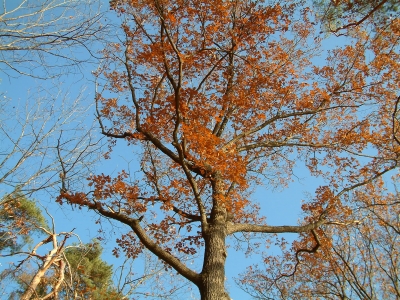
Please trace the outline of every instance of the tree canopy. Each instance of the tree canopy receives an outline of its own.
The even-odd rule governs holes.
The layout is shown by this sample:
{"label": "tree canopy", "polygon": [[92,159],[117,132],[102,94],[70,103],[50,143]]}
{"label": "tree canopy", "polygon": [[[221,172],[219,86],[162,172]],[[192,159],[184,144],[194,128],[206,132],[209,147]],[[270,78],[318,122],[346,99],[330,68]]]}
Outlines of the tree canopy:
{"label": "tree canopy", "polygon": [[[373,31],[357,25],[344,43],[321,56],[321,37],[313,9],[304,2],[290,1],[286,2],[238,0],[228,1],[155,0],[133,1],[112,0],[111,7],[121,19],[123,35],[120,42],[111,43],[103,52],[106,59],[96,72],[96,103],[97,117],[102,133],[109,138],[110,151],[105,156],[112,159],[112,151],[118,139],[124,140],[138,153],[141,175],[135,175],[127,169],[116,176],[102,174],[89,176],[90,191],[62,191],[58,201],[85,206],[105,217],[127,225],[132,231],[118,238],[119,247],[130,257],[135,257],[145,248],[198,287],[202,299],[230,299],[225,286],[227,248],[233,235],[259,234],[268,241],[268,234],[299,233],[293,248],[296,262],[309,257],[323,264],[322,248],[330,253],[337,248],[329,247],[344,228],[350,230],[365,220],[356,214],[361,206],[356,197],[363,189],[377,191],[383,186],[383,175],[393,173],[397,167],[400,148],[398,133],[399,42],[400,20],[396,17],[388,23],[375,23]],[[296,166],[307,168],[310,180],[318,179],[321,184],[304,202],[302,219],[291,224],[271,225],[259,212],[260,205],[268,207],[268,199],[258,204],[251,193],[259,184],[271,188],[287,186],[295,177]],[[177,259],[177,252],[188,256],[203,252],[200,270],[194,269]],[[301,267],[294,263],[294,271]]]}
{"label": "tree canopy", "polygon": [[[309,1],[222,0],[210,1],[174,0],[111,0],[110,7],[120,30],[110,37],[105,14],[99,13],[95,1],[68,0],[4,1],[0,14],[0,74],[8,77],[26,75],[36,79],[57,78],[61,81],[73,74],[86,72],[86,62],[96,60],[100,66],[93,72],[94,84],[93,116],[109,147],[103,158],[114,160],[121,141],[130,149],[121,153],[127,165],[117,174],[111,170],[94,171],[93,163],[99,162],[100,144],[86,118],[91,105],[81,107],[79,94],[71,104],[58,94],[63,87],[52,81],[41,81],[39,90],[21,106],[1,91],[0,126],[1,135],[0,164],[0,248],[3,256],[23,256],[3,273],[22,287],[13,297],[110,299],[133,295],[139,283],[151,276],[156,280],[168,273],[171,285],[160,291],[165,299],[175,297],[177,291],[188,282],[197,287],[202,300],[230,300],[225,266],[232,248],[251,254],[254,249],[278,245],[282,249],[276,256],[266,251],[260,261],[246,270],[238,284],[253,296],[263,299],[290,299],[319,298],[335,299],[400,298],[399,231],[398,171],[399,153],[400,19],[397,0]],[[123,226],[116,240],[115,256],[125,255],[129,272],[121,266],[118,284],[111,284],[111,265],[100,258],[102,247],[96,243],[67,245],[68,238],[77,235],[72,228],[59,232],[54,229],[57,219],[48,213],[53,225],[48,227],[37,204],[29,197],[43,191],[49,199],[58,194],[57,202],[90,209],[101,217],[95,222]],[[301,217],[279,224],[272,223],[265,216],[275,199],[270,190],[282,190],[298,180],[306,185],[293,196],[301,206]],[[150,252],[155,256],[148,273],[139,277],[132,270],[132,260]],[[27,243],[34,232],[44,235],[43,240]],[[296,237],[291,245],[284,239],[289,232]],[[143,296],[158,297],[155,283],[151,292]],[[283,216],[293,207],[284,207]],[[176,272],[184,281],[175,280]],[[41,252],[45,244],[50,250]]]}

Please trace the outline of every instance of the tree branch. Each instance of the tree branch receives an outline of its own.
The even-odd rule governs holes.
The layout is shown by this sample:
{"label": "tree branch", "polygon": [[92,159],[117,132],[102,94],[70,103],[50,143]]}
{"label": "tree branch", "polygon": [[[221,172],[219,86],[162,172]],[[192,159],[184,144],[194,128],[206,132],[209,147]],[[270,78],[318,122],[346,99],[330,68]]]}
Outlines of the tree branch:
{"label": "tree branch", "polygon": [[379,3],[362,18],[361,20],[354,22],[349,23],[340,27],[335,30],[330,30],[330,32],[335,34],[341,30],[345,29],[349,27],[354,27],[359,25],[369,18],[371,16],[385,4],[388,0],[384,0]]}
{"label": "tree branch", "polygon": [[327,220],[321,217],[318,221],[310,223],[305,225],[293,226],[280,226],[258,225],[254,224],[234,223],[228,223],[227,228],[227,236],[237,232],[241,232],[264,233],[297,233],[306,232],[317,228],[327,223]]}
{"label": "tree branch", "polygon": [[[84,205],[91,209],[96,211],[102,215],[108,218],[116,220],[129,226],[133,230],[140,240],[145,246],[148,249],[154,254],[172,267],[179,273],[187,279],[192,282],[196,284],[200,281],[200,275],[192,270],[182,263],[181,264],[180,260],[163,249],[155,242],[148,236],[144,229],[140,226],[140,222],[138,219],[134,219],[127,216],[112,212],[103,208],[99,202],[91,202],[87,199],[84,204]],[[62,194],[62,196],[68,199],[68,194]]]}

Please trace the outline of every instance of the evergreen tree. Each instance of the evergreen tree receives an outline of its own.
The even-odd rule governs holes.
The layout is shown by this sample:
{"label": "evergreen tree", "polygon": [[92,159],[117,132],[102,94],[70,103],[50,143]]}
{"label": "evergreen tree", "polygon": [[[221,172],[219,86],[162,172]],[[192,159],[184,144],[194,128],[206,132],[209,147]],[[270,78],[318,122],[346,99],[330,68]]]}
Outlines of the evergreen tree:
{"label": "evergreen tree", "polygon": [[[68,248],[65,252],[65,256],[68,262],[67,272],[66,277],[72,278],[72,285],[70,288],[75,296],[78,296],[84,299],[121,299],[121,297],[112,286],[112,265],[110,265],[101,259],[103,249],[97,241],[77,247]],[[66,296],[68,291],[64,291]]]}
{"label": "evergreen tree", "polygon": [[363,0],[339,1],[327,0],[314,0],[314,5],[319,13],[321,20],[326,31],[336,33],[342,34],[346,32],[346,30],[370,22],[376,26],[384,28],[389,26],[392,20],[399,16],[400,6],[399,2],[396,0],[383,0],[379,1]]}
{"label": "evergreen tree", "polygon": [[34,201],[26,198],[24,195],[19,192],[15,192],[4,196],[0,202],[0,252],[7,251],[7,250],[11,252],[19,251],[22,247],[32,241],[31,237],[33,233],[38,233],[40,227],[48,228],[44,217],[40,209]]}

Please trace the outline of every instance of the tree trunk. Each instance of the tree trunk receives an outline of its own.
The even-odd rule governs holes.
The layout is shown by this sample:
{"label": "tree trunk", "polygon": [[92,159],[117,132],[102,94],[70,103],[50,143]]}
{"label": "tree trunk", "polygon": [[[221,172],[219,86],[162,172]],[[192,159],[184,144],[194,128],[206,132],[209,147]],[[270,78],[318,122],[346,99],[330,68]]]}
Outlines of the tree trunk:
{"label": "tree trunk", "polygon": [[48,269],[54,262],[59,257],[56,255],[58,248],[54,248],[54,249],[50,251],[47,255],[45,260],[42,266],[37,272],[34,276],[29,285],[23,294],[20,299],[23,300],[29,300],[35,292],[37,287],[41,281]]}
{"label": "tree trunk", "polygon": [[205,237],[205,248],[204,261],[201,280],[199,284],[200,295],[202,300],[231,300],[225,289],[225,264],[227,255],[225,245],[226,230],[224,224],[217,224],[219,223],[210,225],[208,231]]}
{"label": "tree trunk", "polygon": [[202,300],[231,300],[225,289],[225,266],[227,254],[225,242],[226,238],[226,226],[227,212],[222,200],[223,196],[223,185],[217,173],[216,179],[213,182],[213,207],[211,212],[209,225],[203,236],[205,243],[205,248],[203,268],[201,275],[201,281],[199,284],[199,288]]}

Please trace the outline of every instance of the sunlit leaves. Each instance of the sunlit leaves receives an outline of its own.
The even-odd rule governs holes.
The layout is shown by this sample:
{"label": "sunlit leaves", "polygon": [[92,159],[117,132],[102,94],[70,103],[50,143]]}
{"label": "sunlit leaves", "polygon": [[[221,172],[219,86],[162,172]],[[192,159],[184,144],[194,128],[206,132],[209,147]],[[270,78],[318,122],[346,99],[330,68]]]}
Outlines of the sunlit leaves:
{"label": "sunlit leaves", "polygon": [[[256,227],[264,222],[251,195],[254,187],[261,183],[270,188],[287,186],[296,176],[296,167],[306,166],[313,176],[324,182],[302,206],[305,215],[300,224],[311,225],[292,246],[298,255],[285,254],[286,263],[272,259],[268,261],[287,275],[301,259],[322,259],[317,248],[332,245],[333,240],[320,225],[350,224],[354,219],[355,208],[350,194],[368,185],[379,186],[379,178],[397,166],[399,148],[393,137],[394,109],[400,82],[397,21],[391,22],[392,29],[378,28],[372,33],[364,28],[356,28],[344,43],[325,52],[323,37],[319,36],[314,13],[304,2],[272,3],[264,1],[111,1],[112,8],[124,17],[122,42],[110,45],[103,51],[107,59],[96,74],[100,87],[96,96],[97,116],[103,133],[115,144],[115,139],[123,139],[139,148],[140,173],[134,181],[125,172],[113,177],[104,174],[90,177],[91,192],[80,201],[92,208],[109,209],[111,217],[123,219],[149,248],[156,247],[145,239],[139,227],[161,245],[166,253],[195,254],[206,238],[223,237],[227,228],[243,223]],[[137,241],[131,233],[119,239],[120,246],[132,256],[140,252],[141,245],[129,247]],[[79,196],[67,194],[66,198],[79,205]],[[270,228],[259,226],[255,232],[269,232]]]}
{"label": "sunlit leaves", "polygon": [[[210,203],[205,200],[211,195],[211,182],[217,173],[223,179],[225,191],[232,185],[239,191],[245,191],[256,177],[250,172],[274,174],[274,181],[283,184],[290,178],[297,157],[304,159],[312,174],[324,178],[334,194],[353,185],[360,185],[395,165],[395,154],[386,146],[390,141],[389,118],[396,91],[394,87],[398,81],[393,61],[398,58],[395,49],[396,22],[392,23],[392,31],[382,31],[381,37],[371,36],[360,27],[346,45],[332,50],[327,54],[326,63],[313,64],[313,55],[318,54],[321,39],[314,34],[312,10],[292,4],[282,5],[267,5],[263,2],[241,1],[236,2],[216,1],[212,3],[191,1],[135,1],[129,4],[113,0],[112,9],[132,17],[122,25],[127,40],[120,44],[112,44],[106,51],[110,62],[99,75],[108,81],[107,88],[118,97],[105,97],[106,93],[98,95],[101,118],[109,121],[110,133],[125,137],[129,142],[150,143],[160,150],[160,143],[165,147],[157,157],[157,164],[151,156],[143,156],[143,165],[151,168],[145,171],[147,180],[160,204],[160,208],[166,211],[182,206],[192,212],[196,212],[194,184],[200,188],[207,208]],[[132,188],[125,186],[119,178],[113,179],[103,176],[93,179],[97,180],[94,196],[99,200],[115,195],[126,200],[134,198]],[[217,198],[239,214],[248,204],[244,199],[240,204],[227,196]],[[334,205],[320,194],[314,202],[320,213],[326,205],[333,209]],[[191,184],[182,168],[187,168],[197,176]],[[119,66],[116,70],[111,65]]]}

